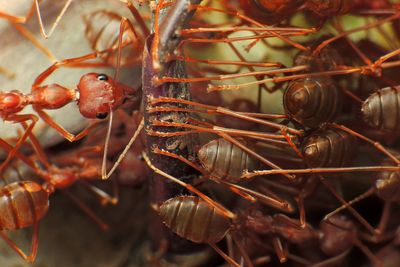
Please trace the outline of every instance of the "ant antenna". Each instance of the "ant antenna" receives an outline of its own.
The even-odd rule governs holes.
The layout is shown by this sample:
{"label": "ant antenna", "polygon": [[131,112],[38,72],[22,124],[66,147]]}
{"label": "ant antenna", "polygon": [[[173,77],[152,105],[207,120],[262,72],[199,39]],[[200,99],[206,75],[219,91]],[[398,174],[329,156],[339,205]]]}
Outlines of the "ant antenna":
{"label": "ant antenna", "polygon": [[[102,169],[102,179],[105,180],[109,178],[120,164],[125,157],[128,151],[129,150],[136,139],[137,137],[140,133],[144,126],[144,120],[142,117],[141,121],[134,134],[131,138],[127,145],[121,153],[117,160],[107,175],[106,172],[106,168],[104,168],[104,173]],[[106,164],[105,157],[103,157],[103,167]],[[105,152],[106,154],[106,149]]]}
{"label": "ant antenna", "polygon": [[110,111],[110,115],[108,123],[108,127],[105,141],[104,148],[102,163],[102,171],[101,169],[102,175],[102,179],[105,179],[107,171],[106,163],[107,161],[108,147],[111,134],[111,130],[113,119],[113,112],[111,108]]}

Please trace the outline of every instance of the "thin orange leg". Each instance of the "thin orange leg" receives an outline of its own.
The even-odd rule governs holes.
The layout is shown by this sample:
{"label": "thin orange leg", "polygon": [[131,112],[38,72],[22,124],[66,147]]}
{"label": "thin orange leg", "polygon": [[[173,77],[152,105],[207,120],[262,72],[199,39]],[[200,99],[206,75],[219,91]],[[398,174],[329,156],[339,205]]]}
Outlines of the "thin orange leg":
{"label": "thin orange leg", "polygon": [[39,224],[37,221],[33,226],[33,231],[31,245],[31,251],[29,255],[26,255],[22,250],[22,249],[17,246],[14,241],[13,241],[2,231],[0,231],[0,235],[11,248],[15,251],[26,261],[30,263],[33,263],[36,258],[38,249],[38,242]]}

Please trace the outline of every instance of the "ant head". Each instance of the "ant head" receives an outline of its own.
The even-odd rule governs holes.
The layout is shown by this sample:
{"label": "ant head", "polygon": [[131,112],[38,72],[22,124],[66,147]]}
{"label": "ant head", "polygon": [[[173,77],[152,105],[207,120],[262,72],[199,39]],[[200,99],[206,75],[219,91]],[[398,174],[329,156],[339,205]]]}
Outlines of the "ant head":
{"label": "ant head", "polygon": [[89,118],[94,118],[103,119],[107,117],[110,110],[122,103],[122,90],[108,75],[95,73],[89,73],[84,75],[83,75],[79,82],[78,86],[79,96],[79,103],[78,103],[80,112],[84,117]]}

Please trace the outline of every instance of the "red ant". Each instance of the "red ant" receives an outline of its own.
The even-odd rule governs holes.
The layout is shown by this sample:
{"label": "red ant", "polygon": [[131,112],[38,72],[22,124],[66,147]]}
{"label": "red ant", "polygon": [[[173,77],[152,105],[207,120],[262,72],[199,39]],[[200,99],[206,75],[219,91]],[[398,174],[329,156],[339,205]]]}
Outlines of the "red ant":
{"label": "red ant", "polygon": [[[32,181],[26,181],[14,182],[5,186],[0,190],[4,196],[3,197],[7,196],[8,201],[2,202],[4,212],[2,212],[3,219],[0,219],[2,230],[15,230],[31,226],[34,228],[33,232],[31,252],[28,256],[12,241],[5,234],[1,233],[1,237],[22,257],[29,262],[34,262],[37,253],[38,243],[38,224],[40,220],[47,212],[49,205],[48,200],[49,196],[57,189],[61,189],[64,194],[72,200],[75,204],[104,230],[109,227],[97,215],[92,212],[90,208],[77,198],[63,189],[81,179],[94,179],[89,169],[84,168],[68,167],[60,168],[55,165],[48,162],[44,155],[43,151],[38,152],[38,155],[34,157],[27,157],[17,151],[16,156],[25,164],[10,164],[10,170],[4,173],[4,177],[13,176],[13,172],[18,172],[18,177],[27,175],[23,169],[27,166],[45,182],[42,186],[37,183]],[[104,204],[112,200],[107,194],[89,184],[84,184],[102,200]],[[13,150],[12,146],[0,139],[1,146],[9,152]],[[35,137],[30,136],[31,143],[35,143],[36,148],[40,146]],[[7,216],[13,216],[17,218],[16,224],[10,224],[13,220],[9,220]],[[26,203],[28,198],[31,198],[31,203]],[[96,173],[95,179],[99,178],[97,173]],[[12,204],[13,209],[9,210]],[[27,194],[31,196],[26,198]]]}

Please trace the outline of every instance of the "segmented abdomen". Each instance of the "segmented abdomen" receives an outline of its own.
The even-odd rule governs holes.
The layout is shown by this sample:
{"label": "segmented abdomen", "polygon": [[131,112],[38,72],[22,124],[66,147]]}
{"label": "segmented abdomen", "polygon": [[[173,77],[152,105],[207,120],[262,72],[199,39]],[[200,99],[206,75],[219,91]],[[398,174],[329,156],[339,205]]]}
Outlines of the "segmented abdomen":
{"label": "segmented abdomen", "polygon": [[364,121],[372,127],[387,131],[396,132],[400,131],[400,85],[395,87],[387,87],[379,90],[366,99],[362,106],[362,112]]}
{"label": "segmented abdomen", "polygon": [[216,243],[223,239],[229,229],[231,224],[228,218],[219,213],[215,208],[207,204],[206,202],[199,198],[194,196],[181,196],[169,199],[160,206],[160,215],[165,224],[175,233],[181,237],[182,237],[196,243]]}
{"label": "segmented abdomen", "polygon": [[313,128],[318,127],[322,122],[333,122],[341,110],[342,104],[342,96],[340,91],[334,85],[331,79],[327,77],[323,77],[321,78],[311,78],[299,79],[291,82],[285,92],[283,98],[283,102],[286,114],[294,120],[303,125]]}
{"label": "segmented abdomen", "polygon": [[308,165],[312,167],[339,167],[348,166],[352,161],[357,150],[357,141],[354,136],[342,130],[335,128],[326,129],[317,131],[309,136],[302,142],[301,151]]}
{"label": "segmented abdomen", "polygon": [[244,170],[253,170],[257,168],[258,162],[252,158],[245,152],[243,150],[222,138],[219,139],[213,140],[202,146],[198,153],[198,157],[202,165],[210,174],[211,178],[219,180],[226,180],[232,182],[238,182]]}
{"label": "segmented abdomen", "polygon": [[15,182],[5,186],[0,189],[0,230],[16,230],[22,228],[31,226],[42,218],[47,212],[49,206],[48,195],[39,184],[29,181],[25,181],[21,182]]}

